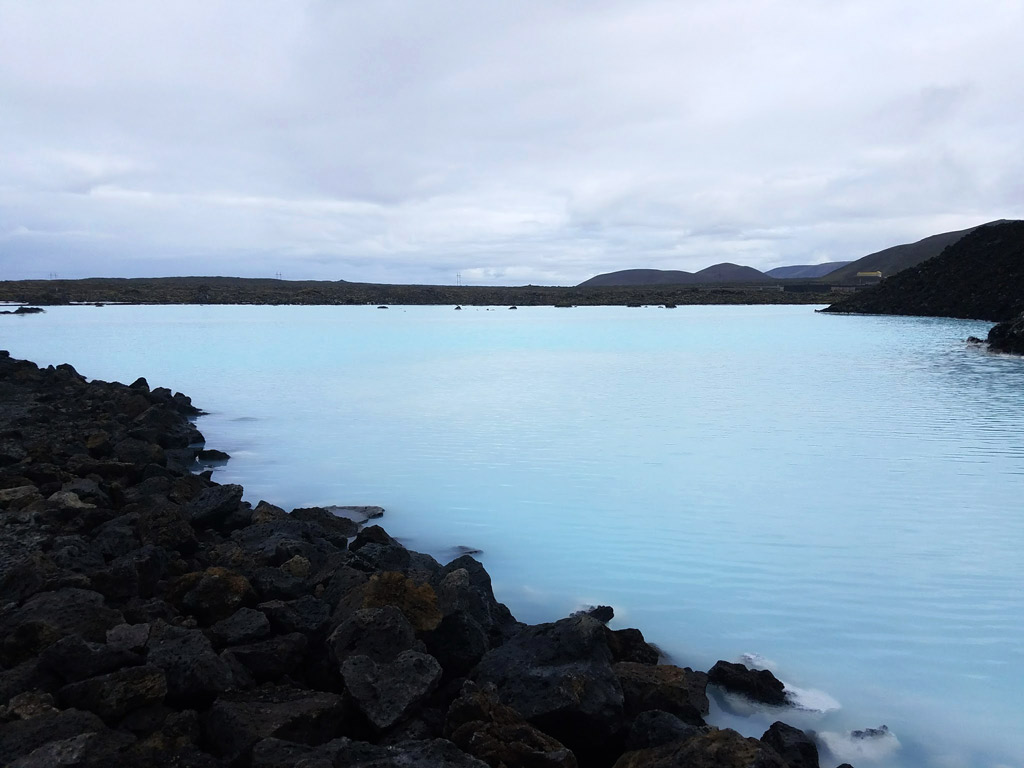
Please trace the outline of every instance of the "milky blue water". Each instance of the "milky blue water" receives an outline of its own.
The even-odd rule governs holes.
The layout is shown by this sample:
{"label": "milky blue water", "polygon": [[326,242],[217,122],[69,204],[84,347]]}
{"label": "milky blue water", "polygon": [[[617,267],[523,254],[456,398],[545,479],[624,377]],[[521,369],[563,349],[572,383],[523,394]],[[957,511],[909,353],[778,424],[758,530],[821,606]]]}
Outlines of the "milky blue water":
{"label": "milky blue water", "polygon": [[[185,392],[210,413],[198,422],[210,445],[233,454],[215,479],[243,483],[252,502],[264,498],[287,508],[317,504],[380,504],[388,509],[384,524],[408,545],[447,560],[456,545],[480,548],[498,595],[522,621],[553,620],[584,604],[612,604],[617,626],[638,626],[679,663],[703,668],[752,653],[796,690],[809,710],[745,711],[729,699],[715,703],[715,721],[757,736],[776,718],[813,730],[835,751],[821,765],[967,767],[1024,764],[1024,361],[988,354],[963,342],[968,335],[984,336],[989,324],[954,320],[820,315],[808,307],[553,308],[323,307],[106,307],[52,308],[42,316],[0,318],[0,348],[44,364],[70,362],[89,377],[128,382],[139,376]],[[885,724],[891,737],[851,741],[849,731]]]}

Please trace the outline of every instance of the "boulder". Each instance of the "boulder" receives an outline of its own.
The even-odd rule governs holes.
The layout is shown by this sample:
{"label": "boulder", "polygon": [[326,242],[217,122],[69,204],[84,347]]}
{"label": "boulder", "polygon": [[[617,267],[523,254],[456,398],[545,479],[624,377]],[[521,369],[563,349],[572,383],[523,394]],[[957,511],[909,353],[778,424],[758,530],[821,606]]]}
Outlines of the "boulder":
{"label": "boulder", "polygon": [[76,634],[67,636],[50,646],[40,655],[39,660],[43,668],[51,672],[64,682],[74,682],[104,674],[126,667],[143,664],[143,657],[134,651],[115,645],[88,642]]}
{"label": "boulder", "polygon": [[274,600],[258,604],[258,608],[267,618],[277,632],[297,632],[309,635],[320,635],[327,627],[331,615],[329,606],[321,600],[308,594],[291,601]]}
{"label": "boulder", "polygon": [[198,527],[212,527],[219,528],[239,512],[243,491],[242,487],[238,485],[215,485],[205,489],[192,499],[186,507],[186,513],[193,524]]}
{"label": "boulder", "polygon": [[773,748],[786,762],[789,768],[819,768],[819,757],[817,747],[813,739],[806,732],[776,720],[762,736],[761,741]]}
{"label": "boulder", "polygon": [[504,766],[528,766],[532,768],[577,768],[576,756],[560,742],[531,725],[515,710],[499,702],[494,687],[481,687],[468,681],[463,687],[459,697],[450,705],[445,724],[445,735],[462,750],[483,761],[493,768]]}
{"label": "boulder", "polygon": [[233,646],[224,652],[225,661],[234,660],[241,664],[256,683],[277,681],[293,672],[303,662],[308,644],[306,636],[298,632],[284,635],[278,635],[250,644]]}
{"label": "boulder", "polygon": [[728,691],[741,694],[754,701],[777,706],[784,705],[787,699],[783,684],[768,670],[747,669],[746,665],[719,660],[708,672],[708,681],[723,688]]}
{"label": "boulder", "polygon": [[270,622],[263,611],[250,608],[242,607],[229,617],[214,624],[209,630],[209,636],[215,645],[220,646],[240,645],[262,639],[268,636],[271,631]]}
{"label": "boulder", "polygon": [[645,710],[635,717],[630,726],[625,741],[625,750],[630,751],[647,749],[685,740],[700,732],[699,727],[684,722],[674,715],[660,710]]}
{"label": "boulder", "polygon": [[627,752],[614,763],[614,768],[678,768],[682,766],[689,768],[788,768],[784,760],[772,749],[756,739],[744,737],[730,729],[714,729],[698,733],[682,741],[670,743],[657,747]]}
{"label": "boulder", "polygon": [[1024,355],[1024,313],[1013,319],[999,323],[990,330],[987,336],[987,340],[990,350],[1006,354]]}
{"label": "boulder", "polygon": [[417,641],[414,629],[402,612],[393,606],[385,606],[380,608],[358,610],[332,633],[328,640],[328,646],[334,659],[341,665],[349,656],[364,655],[378,663],[387,663],[403,652],[409,650],[422,650],[422,644]]}
{"label": "boulder", "polygon": [[39,653],[66,635],[77,634],[86,639],[101,643],[105,638],[106,630],[123,622],[123,614],[105,606],[103,596],[95,591],[73,588],[65,588],[60,590],[39,593],[29,598],[20,608],[0,617],[0,662],[7,666],[12,666]]}
{"label": "boulder", "polygon": [[381,730],[389,728],[411,712],[434,690],[442,676],[441,666],[432,656],[409,650],[401,653],[391,662],[378,663],[366,655],[348,656],[341,665],[341,671],[346,687],[360,709],[374,726]]}
{"label": "boulder", "polygon": [[364,592],[363,608],[370,609],[391,605],[399,609],[406,617],[417,633],[436,629],[442,619],[435,590],[429,583],[418,583],[398,572],[387,571],[373,574],[366,585]]}
{"label": "boulder", "polygon": [[155,622],[147,646],[147,662],[162,669],[166,674],[169,701],[195,706],[209,700],[233,686],[234,678],[230,668],[214,651],[209,641],[200,630],[175,627],[162,622]]}
{"label": "boulder", "polygon": [[705,673],[669,665],[648,665],[631,662],[621,662],[614,665],[613,669],[623,691],[626,716],[633,717],[647,710],[661,710],[676,716],[685,723],[696,726],[704,725],[703,716],[708,715],[709,705],[706,690],[708,678]]}
{"label": "boulder", "polygon": [[[0,765],[11,766],[17,760],[25,758],[46,745],[60,742],[85,735],[92,735],[106,731],[106,727],[94,713],[72,709],[7,723],[0,727]],[[23,764],[45,766],[46,764],[37,759]],[[60,753],[54,749],[48,753],[52,756]],[[85,755],[84,747],[80,754]],[[68,765],[76,764],[64,762]]]}
{"label": "boulder", "polygon": [[266,685],[254,690],[230,692],[219,697],[202,720],[204,736],[216,754],[231,760],[247,757],[255,744],[262,739],[270,737],[312,745],[321,744],[338,735],[345,713],[341,696],[332,693],[304,690],[292,687]]}
{"label": "boulder", "polygon": [[167,683],[164,671],[154,666],[138,666],[127,668],[67,685],[58,692],[58,698],[63,706],[91,711],[110,724],[114,724],[131,711],[144,707],[162,703],[167,691]]}
{"label": "boulder", "polygon": [[185,574],[169,587],[169,600],[184,613],[194,615],[202,625],[207,626],[233,615],[240,607],[254,605],[256,601],[256,594],[248,580],[242,574],[220,567],[211,567],[204,571]]}
{"label": "boulder", "polygon": [[623,725],[624,703],[623,691],[612,667],[612,656],[606,641],[605,627],[601,622],[588,616],[574,616],[555,622],[525,628],[501,646],[488,652],[471,675],[478,683],[495,685],[500,700],[522,714],[526,720],[566,745],[585,763],[604,752],[618,737]]}

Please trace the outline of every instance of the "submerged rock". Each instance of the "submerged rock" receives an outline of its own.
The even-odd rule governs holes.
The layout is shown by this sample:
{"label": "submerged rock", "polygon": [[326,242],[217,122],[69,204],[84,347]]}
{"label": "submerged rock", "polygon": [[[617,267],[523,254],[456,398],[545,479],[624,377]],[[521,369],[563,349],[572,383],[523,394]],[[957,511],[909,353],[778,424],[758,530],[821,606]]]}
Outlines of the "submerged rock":
{"label": "submerged rock", "polygon": [[755,701],[776,706],[784,705],[787,699],[783,684],[768,670],[747,669],[746,665],[719,660],[708,672],[708,681],[731,692],[741,694]]}

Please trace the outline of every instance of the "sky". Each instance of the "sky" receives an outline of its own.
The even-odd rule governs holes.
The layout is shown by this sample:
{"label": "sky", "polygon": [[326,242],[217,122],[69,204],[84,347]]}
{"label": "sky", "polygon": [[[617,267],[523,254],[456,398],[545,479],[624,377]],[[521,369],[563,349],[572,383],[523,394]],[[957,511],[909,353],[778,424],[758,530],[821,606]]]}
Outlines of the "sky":
{"label": "sky", "polygon": [[696,270],[724,260],[757,268],[853,259],[889,246],[999,218],[1024,218],[1024,0],[678,0],[580,1],[226,0],[124,1],[0,0],[0,279],[215,275],[434,284],[573,285],[599,273],[630,268]]}

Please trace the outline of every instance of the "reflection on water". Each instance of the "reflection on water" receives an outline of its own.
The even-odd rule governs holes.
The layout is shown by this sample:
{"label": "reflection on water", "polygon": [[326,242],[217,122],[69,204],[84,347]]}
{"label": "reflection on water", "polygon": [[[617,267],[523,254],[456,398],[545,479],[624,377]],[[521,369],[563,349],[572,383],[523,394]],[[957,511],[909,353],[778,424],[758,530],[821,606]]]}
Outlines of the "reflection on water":
{"label": "reflection on water", "polygon": [[[1017,731],[1024,687],[1024,516],[1024,361],[992,356],[962,343],[968,335],[985,335],[987,323],[929,319],[826,316],[804,307],[684,307],[669,313],[652,308],[522,308],[516,313],[444,308],[216,307],[58,308],[2,331],[11,353],[48,363],[69,361],[89,376],[130,381],[139,376],[189,393],[209,414],[199,424],[211,443],[234,457],[215,477],[245,485],[250,501],[266,498],[286,507],[320,504],[381,504],[388,528],[410,545],[447,559],[456,545],[480,549],[499,595],[525,621],[549,620],[590,602],[615,605],[618,626],[636,625],[681,663],[703,667],[752,652],[771,659],[777,674],[813,699],[837,704],[785,712],[786,721],[821,732],[836,755],[854,746],[857,765],[1008,765],[1024,751],[1024,736]],[[779,712],[740,713],[716,706],[718,721],[758,737]],[[850,732],[886,723],[892,732],[885,742],[850,741]]]}

